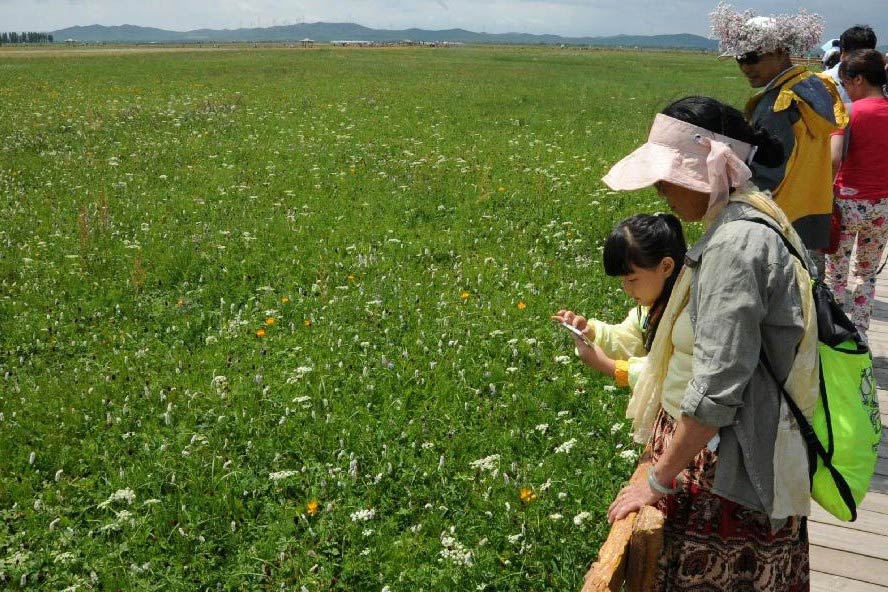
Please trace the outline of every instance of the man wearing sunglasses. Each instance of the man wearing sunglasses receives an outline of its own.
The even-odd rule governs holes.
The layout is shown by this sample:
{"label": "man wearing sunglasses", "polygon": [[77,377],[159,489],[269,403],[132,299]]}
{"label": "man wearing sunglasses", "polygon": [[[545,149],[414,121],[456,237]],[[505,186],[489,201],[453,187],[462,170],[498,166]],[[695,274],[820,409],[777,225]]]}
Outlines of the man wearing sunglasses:
{"label": "man wearing sunglasses", "polygon": [[752,162],[753,181],[760,189],[768,190],[787,215],[812,256],[822,277],[824,260],[821,250],[828,246],[833,203],[830,144],[830,134],[846,125],[847,117],[843,104],[833,82],[814,74],[803,65],[793,66],[791,55],[804,56],[819,42],[824,27],[821,17],[802,11],[796,15],[760,16],[749,18],[746,13],[740,14],[722,2],[711,15],[713,33],[719,40],[723,58],[734,58],[751,87],[760,90],[747,102],[746,115],[755,126],[763,128],[782,141],[784,148],[784,162],[775,168]]}

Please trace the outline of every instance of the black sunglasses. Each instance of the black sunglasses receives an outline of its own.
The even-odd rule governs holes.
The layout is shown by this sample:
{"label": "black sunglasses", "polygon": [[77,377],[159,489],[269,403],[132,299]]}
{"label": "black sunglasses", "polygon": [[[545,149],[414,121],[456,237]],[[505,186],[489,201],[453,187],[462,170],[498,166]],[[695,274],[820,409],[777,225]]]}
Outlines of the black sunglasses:
{"label": "black sunglasses", "polygon": [[756,51],[751,51],[739,56],[735,57],[736,62],[740,65],[753,65],[758,64],[762,57],[762,54]]}

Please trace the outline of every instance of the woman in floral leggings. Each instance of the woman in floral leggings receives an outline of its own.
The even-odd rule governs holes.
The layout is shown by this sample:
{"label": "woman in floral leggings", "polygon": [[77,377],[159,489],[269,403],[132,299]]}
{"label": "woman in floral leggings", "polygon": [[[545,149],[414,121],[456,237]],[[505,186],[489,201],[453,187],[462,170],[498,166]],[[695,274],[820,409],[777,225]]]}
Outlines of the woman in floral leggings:
{"label": "woman in floral leggings", "polygon": [[[874,50],[857,50],[841,63],[839,73],[841,82],[852,101],[851,121],[846,129],[832,137],[833,164],[838,170],[835,185],[835,192],[842,218],[840,242],[837,252],[827,257],[825,280],[862,334],[868,329],[875,289],[876,273],[888,236],[888,96],[886,92],[885,62],[881,53]],[[850,264],[855,246],[854,265]],[[849,133],[848,141],[842,136]]]}

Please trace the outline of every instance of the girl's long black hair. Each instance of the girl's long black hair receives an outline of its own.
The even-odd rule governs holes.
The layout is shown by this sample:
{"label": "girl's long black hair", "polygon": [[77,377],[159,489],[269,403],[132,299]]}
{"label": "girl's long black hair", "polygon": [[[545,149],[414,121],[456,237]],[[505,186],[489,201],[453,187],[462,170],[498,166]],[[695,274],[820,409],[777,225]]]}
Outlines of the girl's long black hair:
{"label": "girl's long black hair", "polygon": [[652,305],[644,322],[644,348],[649,351],[662,315],[683,264],[687,247],[681,223],[674,215],[666,213],[638,214],[624,220],[616,225],[604,244],[603,259],[605,273],[610,276],[630,275],[633,267],[648,269],[654,268],[666,257],[671,257],[675,263],[674,269],[664,285],[663,290]]}

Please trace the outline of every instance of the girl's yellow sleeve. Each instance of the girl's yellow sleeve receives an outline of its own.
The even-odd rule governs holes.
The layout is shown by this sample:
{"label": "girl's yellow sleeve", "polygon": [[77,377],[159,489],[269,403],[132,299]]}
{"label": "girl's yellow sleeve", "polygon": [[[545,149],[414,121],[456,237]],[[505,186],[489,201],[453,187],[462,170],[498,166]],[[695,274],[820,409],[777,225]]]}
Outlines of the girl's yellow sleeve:
{"label": "girl's yellow sleeve", "polygon": [[647,308],[637,307],[630,310],[626,318],[620,324],[609,324],[597,319],[589,319],[589,325],[593,328],[586,333],[594,332],[593,342],[599,346],[608,357],[617,360],[627,360],[634,356],[644,356],[646,353],[644,349],[644,339],[642,327],[643,321],[647,313]]}

